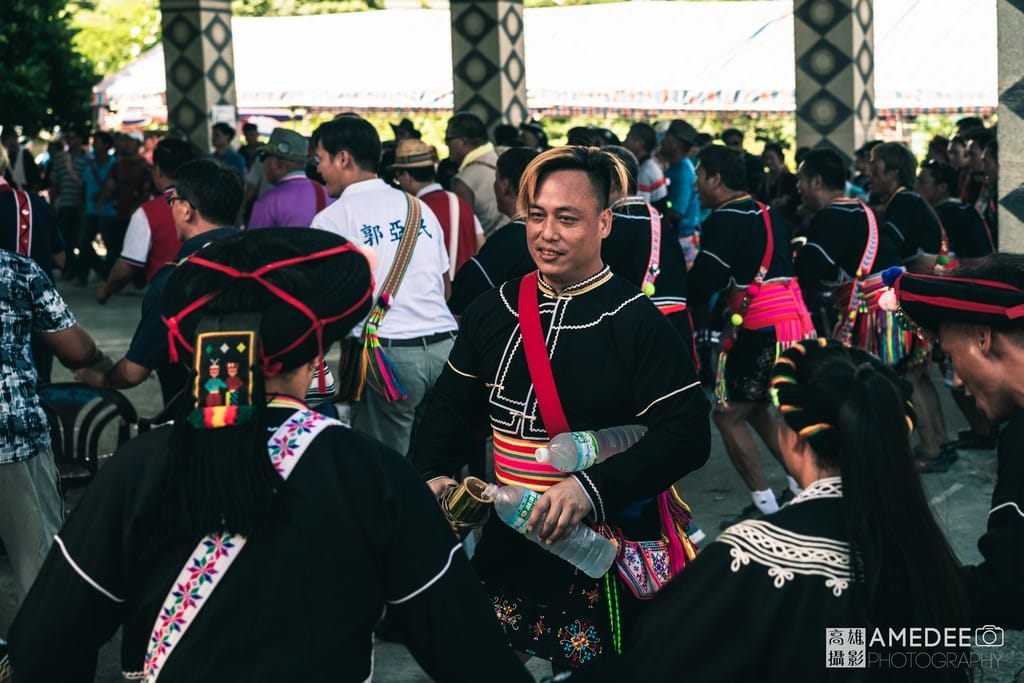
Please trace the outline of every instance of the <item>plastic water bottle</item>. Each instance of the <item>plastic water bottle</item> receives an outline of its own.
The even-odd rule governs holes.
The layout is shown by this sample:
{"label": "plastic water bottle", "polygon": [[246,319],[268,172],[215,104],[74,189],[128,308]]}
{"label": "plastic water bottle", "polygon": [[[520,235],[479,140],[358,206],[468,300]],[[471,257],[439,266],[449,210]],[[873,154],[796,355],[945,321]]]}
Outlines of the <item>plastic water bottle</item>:
{"label": "plastic water bottle", "polygon": [[527,531],[527,522],[537,501],[541,494],[521,486],[499,486],[491,483],[483,492],[483,497],[493,501],[495,512],[504,523],[550,552],[572,564],[592,578],[600,578],[606,574],[615,560],[618,550],[615,543],[582,523],[577,525],[569,534],[549,545],[538,540],[536,527],[533,531]]}
{"label": "plastic water bottle", "polygon": [[568,432],[557,435],[544,447],[538,448],[535,453],[536,461],[549,463],[553,468],[563,472],[573,472],[586,469],[597,463],[626,450],[638,441],[647,432],[647,427],[640,425],[624,425],[592,431],[582,431]]}

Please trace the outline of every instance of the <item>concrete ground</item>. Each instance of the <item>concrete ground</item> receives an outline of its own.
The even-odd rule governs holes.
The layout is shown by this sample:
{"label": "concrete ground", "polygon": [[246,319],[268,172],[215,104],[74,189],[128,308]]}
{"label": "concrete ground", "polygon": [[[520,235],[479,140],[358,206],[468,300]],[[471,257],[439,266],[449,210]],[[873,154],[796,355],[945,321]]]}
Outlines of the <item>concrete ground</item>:
{"label": "concrete ground", "polygon": [[[948,472],[924,475],[923,480],[935,514],[962,562],[973,563],[981,560],[975,542],[984,531],[995,474],[995,451],[961,451],[961,457]],[[705,467],[685,478],[681,490],[692,507],[697,522],[713,540],[721,522],[732,517],[750,501],[728,460],[718,434],[715,430],[711,456]],[[137,320],[141,297],[137,292],[115,297],[105,306],[96,305],[91,290],[61,283],[60,289],[82,324],[90,331],[104,350],[115,359],[120,358],[127,348]],[[375,680],[408,683],[429,680],[403,646],[378,642],[375,651]],[[1024,636],[1019,632],[1006,632],[1004,646],[997,651],[998,664],[975,668],[973,678],[977,681],[1024,681]],[[0,633],[5,632],[16,610],[12,570],[5,556],[0,561]],[[125,392],[141,415],[154,415],[160,406],[160,391],[155,379]],[[118,655],[119,637],[101,652],[99,669],[95,680],[101,683],[121,681]],[[951,436],[966,425],[945,391],[940,388]],[[780,491],[785,485],[784,474],[765,452],[762,459],[773,490]],[[551,671],[546,663],[533,661],[529,667],[537,678]],[[70,379],[70,374],[59,366],[55,371],[54,380]],[[738,645],[725,641],[721,646],[732,649]]]}

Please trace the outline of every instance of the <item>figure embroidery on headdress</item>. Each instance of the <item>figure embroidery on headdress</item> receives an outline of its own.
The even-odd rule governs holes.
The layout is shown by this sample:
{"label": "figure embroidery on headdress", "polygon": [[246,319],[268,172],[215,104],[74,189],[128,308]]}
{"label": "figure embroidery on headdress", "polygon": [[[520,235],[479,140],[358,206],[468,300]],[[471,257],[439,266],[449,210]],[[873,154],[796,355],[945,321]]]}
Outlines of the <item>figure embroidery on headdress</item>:
{"label": "figure embroidery on headdress", "polygon": [[244,386],[244,382],[238,375],[238,363],[235,361],[230,361],[226,363],[227,373],[227,377],[225,381],[227,390],[226,397],[226,405],[238,405],[240,401],[239,390]]}
{"label": "figure embroidery on headdress", "polygon": [[225,405],[224,398],[220,391],[229,387],[219,376],[220,372],[219,359],[211,359],[208,369],[208,378],[202,387],[206,390],[205,406],[218,406]]}
{"label": "figure embroidery on headdress", "polygon": [[[253,374],[257,355],[255,329],[235,329],[203,331],[197,335],[195,370],[196,374],[193,387],[194,409],[190,414],[190,422],[197,428],[215,428],[243,424],[251,416],[253,401]],[[234,320],[225,323],[230,327],[245,327]],[[247,323],[254,326],[256,322]]]}

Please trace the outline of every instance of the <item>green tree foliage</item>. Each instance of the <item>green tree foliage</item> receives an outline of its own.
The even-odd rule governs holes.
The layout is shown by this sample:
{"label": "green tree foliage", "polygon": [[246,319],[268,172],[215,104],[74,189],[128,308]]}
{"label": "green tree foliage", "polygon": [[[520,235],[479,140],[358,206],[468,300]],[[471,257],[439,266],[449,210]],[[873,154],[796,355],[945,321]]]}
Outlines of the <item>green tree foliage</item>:
{"label": "green tree foliage", "polygon": [[[135,59],[144,51],[157,44],[161,38],[161,14],[158,0],[75,0],[66,4],[66,11],[72,18],[72,25],[77,32],[74,38],[74,46],[93,63],[101,77],[112,75]],[[337,13],[381,8],[384,0],[233,0],[232,9],[235,16],[258,17]]]}
{"label": "green tree foliage", "polygon": [[67,10],[72,14],[72,24],[77,31],[74,43],[76,48],[94,63],[98,72],[104,77],[112,74],[124,67],[150,47],[158,43],[161,37],[160,14],[157,0],[94,0],[68,3]]}
{"label": "green tree foliage", "polygon": [[26,134],[33,135],[40,130],[64,123],[84,123],[90,121],[91,88],[98,80],[92,63],[73,48],[74,32],[63,0],[3,0],[0,4],[0,115],[0,124],[21,126]]}
{"label": "green tree foliage", "polygon": [[340,13],[384,8],[384,0],[232,0],[232,10],[235,16],[271,17],[276,16],[291,16]]}

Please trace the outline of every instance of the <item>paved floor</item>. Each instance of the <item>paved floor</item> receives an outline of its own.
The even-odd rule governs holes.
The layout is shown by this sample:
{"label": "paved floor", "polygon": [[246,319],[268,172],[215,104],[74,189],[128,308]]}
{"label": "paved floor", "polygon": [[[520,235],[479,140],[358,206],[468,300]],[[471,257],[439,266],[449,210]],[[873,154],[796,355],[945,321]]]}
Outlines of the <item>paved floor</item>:
{"label": "paved floor", "polygon": [[[980,560],[975,542],[984,530],[995,473],[995,459],[993,451],[963,451],[960,460],[946,473],[924,475],[924,484],[935,514],[962,562],[971,563]],[[711,457],[706,466],[683,480],[684,495],[693,508],[697,521],[713,539],[721,523],[750,502],[725,455],[721,440],[715,432]],[[91,290],[61,284],[62,292],[81,322],[93,335],[104,350],[117,360],[127,349],[138,315],[141,298],[138,294],[114,297],[105,307],[94,303]],[[429,680],[402,646],[378,642],[375,652],[375,680],[408,683]],[[1008,632],[996,665],[976,668],[974,679],[980,681],[1024,681],[1024,636],[1016,632]],[[0,634],[7,629],[15,609],[11,567],[3,557],[0,561]],[[154,415],[160,404],[159,388],[155,380],[125,392],[142,415]],[[111,683],[121,680],[117,652],[118,638],[102,652],[96,682]],[[773,488],[778,492],[786,485],[782,470],[764,454],[765,467]],[[941,391],[951,434],[965,425],[945,392]],[[545,663],[535,662],[529,667],[537,677],[551,671]],[[63,368],[57,368],[55,380],[71,378]],[[724,648],[737,646],[723,641]]]}

